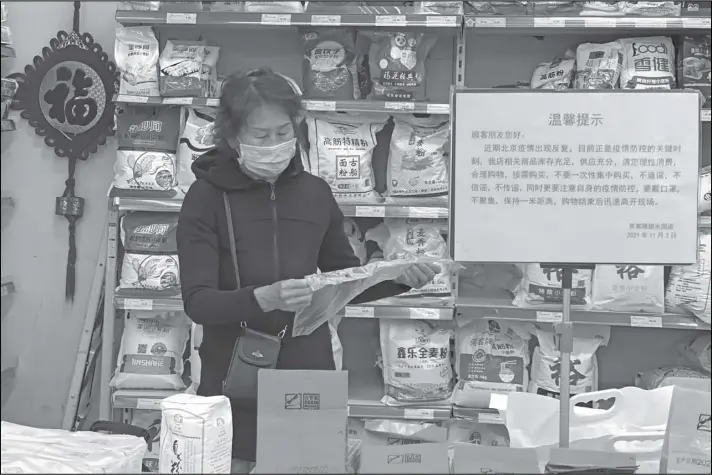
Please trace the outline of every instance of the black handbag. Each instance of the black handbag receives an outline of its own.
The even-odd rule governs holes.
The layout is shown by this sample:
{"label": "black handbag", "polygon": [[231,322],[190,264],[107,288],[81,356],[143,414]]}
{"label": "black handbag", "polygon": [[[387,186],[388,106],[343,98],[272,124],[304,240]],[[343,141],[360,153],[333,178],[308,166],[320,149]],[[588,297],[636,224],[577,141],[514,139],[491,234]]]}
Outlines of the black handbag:
{"label": "black handbag", "polygon": [[[249,329],[245,321],[241,321],[242,330],[234,348],[233,353],[223,385],[223,394],[241,406],[257,406],[257,400],[258,370],[263,369],[275,369],[281,347],[281,341],[287,330],[287,326],[277,336]],[[228,194],[223,194],[227,223],[231,256],[236,280],[236,289],[240,288],[240,282],[232,214]]]}

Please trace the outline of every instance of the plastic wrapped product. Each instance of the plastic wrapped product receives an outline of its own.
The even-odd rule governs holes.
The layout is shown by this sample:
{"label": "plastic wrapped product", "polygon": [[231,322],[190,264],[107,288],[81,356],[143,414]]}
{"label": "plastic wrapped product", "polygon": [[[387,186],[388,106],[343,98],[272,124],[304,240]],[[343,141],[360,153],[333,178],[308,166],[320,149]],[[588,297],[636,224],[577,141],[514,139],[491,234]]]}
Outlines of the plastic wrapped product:
{"label": "plastic wrapped product", "polygon": [[682,5],[682,1],[624,1],[622,10],[624,14],[629,15],[653,16],[660,17],[675,17],[681,15]]}
{"label": "plastic wrapped product", "polygon": [[178,152],[178,165],[177,184],[179,189],[186,193],[196,179],[191,167],[194,161],[203,154],[215,146],[215,130],[214,126],[215,116],[215,111],[211,109],[196,109],[189,107],[184,107],[182,112],[185,122],[179,141]]}
{"label": "plastic wrapped product", "polygon": [[526,1],[468,1],[468,3],[475,13],[487,15],[509,15],[514,16],[527,14],[527,7],[530,2]]}
{"label": "plastic wrapped product", "polygon": [[323,114],[307,117],[308,132],[310,147],[309,156],[313,173],[326,181],[330,186],[337,199],[349,199],[370,201],[376,198],[372,165],[373,151],[377,142],[376,135],[386,124],[388,117],[384,114],[359,114],[337,113],[335,114]]}
{"label": "plastic wrapped product", "polygon": [[157,410],[133,410],[132,415],[131,424],[138,427],[148,430],[151,437],[150,441],[143,458],[143,466],[147,468],[150,473],[159,473],[160,436],[161,412]]}
{"label": "plastic wrapped product", "polygon": [[116,26],[115,57],[116,65],[120,73],[120,81],[119,94],[123,95],[144,96],[159,96],[158,77],[159,44],[152,27],[128,27]]}
{"label": "plastic wrapped product", "polygon": [[364,446],[380,446],[407,445],[423,443],[441,443],[447,441],[447,427],[443,425],[441,421],[430,422],[381,419],[366,420],[362,432],[362,440]]}
{"label": "plastic wrapped product", "polygon": [[623,9],[625,5],[626,1],[582,1],[577,2],[581,7],[581,11],[580,15],[587,16],[604,16],[608,15],[615,16],[619,16],[623,15]]}
{"label": "plastic wrapped product", "polygon": [[620,83],[621,89],[672,89],[676,87],[675,73],[674,69],[675,59],[674,45],[670,37],[648,37],[646,38],[625,38],[619,40],[623,49],[623,62]]}
{"label": "plastic wrapped product", "polygon": [[449,124],[448,117],[436,115],[422,117],[414,115],[403,115],[394,118],[394,129],[391,137],[388,164],[388,194],[393,197],[402,196],[423,196],[446,195],[449,189]]}
{"label": "plastic wrapped product", "polygon": [[244,7],[246,12],[289,13],[302,13],[305,11],[301,1],[244,1]]}
{"label": "plastic wrapped product", "polygon": [[117,10],[127,10],[150,11],[158,11],[160,7],[161,1],[120,1]]}
{"label": "plastic wrapped product", "polygon": [[[538,264],[526,264],[522,266],[523,278],[517,289],[513,304],[519,307],[554,307],[558,309],[562,303],[562,284],[563,268],[543,268]],[[574,269],[572,279],[571,304],[574,309],[590,309],[592,294],[592,271],[583,269]]]}
{"label": "plastic wrapped product", "polygon": [[709,214],[712,206],[712,167],[708,166],[700,169],[699,180],[699,187],[698,210],[699,214]]}
{"label": "plastic wrapped product", "polygon": [[496,447],[509,447],[509,435],[506,426],[502,424],[491,424],[481,423],[469,420],[452,419],[448,429],[448,444],[461,443],[469,443],[477,445]]}
{"label": "plastic wrapped product", "polygon": [[[590,392],[598,390],[598,366],[596,352],[599,347],[608,345],[610,337],[610,326],[591,326],[579,325],[574,327],[574,335],[573,350],[570,356],[570,390],[572,395]],[[552,397],[558,397],[560,392],[561,374],[561,361],[560,354],[556,346],[554,333],[536,329],[538,344],[534,351],[532,358],[529,392]]]}
{"label": "plastic wrapped product", "polygon": [[119,285],[119,289],[133,290],[160,291],[167,294],[179,294],[180,288],[178,254],[154,254],[125,252],[123,260]]}
{"label": "plastic wrapped product", "polygon": [[681,367],[664,367],[637,373],[635,380],[635,386],[644,389],[649,390],[669,386],[680,386],[692,389],[708,389],[710,380],[710,376],[689,368]]}
{"label": "plastic wrapped product", "polygon": [[169,212],[162,213],[156,212],[139,212],[126,213],[121,219],[120,237],[125,250],[131,252],[177,253],[176,231],[178,222],[178,214]]}
{"label": "plastic wrapped product", "polygon": [[687,89],[694,89],[699,91],[704,98],[703,107],[708,109],[712,106],[711,102],[712,90],[712,56],[711,52],[712,48],[710,35],[691,37],[687,36],[683,38],[678,57],[678,76],[680,80],[680,87]]}
{"label": "plastic wrapped product", "polygon": [[229,474],[231,466],[231,451],[233,434],[232,423],[232,413],[229,399],[224,396],[205,397],[185,394],[178,394],[161,400],[162,421],[161,419],[160,473],[178,473]]}
{"label": "plastic wrapped product", "polygon": [[354,32],[348,29],[315,29],[301,32],[301,37],[304,45],[303,74],[304,93],[305,97],[317,99],[352,100],[360,98],[357,74]]}
{"label": "plastic wrapped product", "polygon": [[712,358],[711,339],[710,332],[707,332],[700,335],[684,347],[681,354],[695,367],[708,374],[712,371],[711,364]]}
{"label": "plastic wrapped product", "polygon": [[626,312],[664,313],[664,266],[608,265],[597,265],[594,271],[593,292],[593,304],[594,308],[611,311]]}
{"label": "plastic wrapped product", "polygon": [[618,87],[619,80],[623,59],[623,50],[619,42],[611,42],[604,44],[598,44],[586,43],[578,46],[576,56],[576,63],[577,69],[575,79],[575,89],[613,89]]}
{"label": "plastic wrapped product", "polygon": [[156,389],[177,390],[184,389],[186,386],[182,378],[184,368],[183,357],[189,337],[190,323],[184,313],[169,315],[146,311],[127,311],[115,374],[110,384],[114,389]]}
{"label": "plastic wrapped product", "polygon": [[344,218],[344,230],[354,253],[359,260],[361,265],[365,264],[367,260],[367,252],[365,240],[363,235],[355,220],[348,218]]}
{"label": "plastic wrapped product", "polygon": [[452,369],[450,363],[450,341],[451,331],[443,328],[439,328],[430,322],[421,320],[414,321],[404,320],[389,320],[381,319],[380,324],[380,338],[383,363],[383,375],[386,388],[386,394],[397,401],[409,403],[435,401],[449,399],[452,391]]}
{"label": "plastic wrapped product", "polygon": [[710,300],[710,281],[712,260],[711,251],[711,240],[709,232],[699,233],[698,260],[697,264],[688,266],[673,266],[670,275],[666,292],[666,306],[669,311],[693,314],[706,323],[711,323],[712,302]]}
{"label": "plastic wrapped product", "polygon": [[565,58],[557,58],[550,62],[540,63],[535,69],[532,75],[531,83],[531,89],[539,89],[560,91],[568,89],[572,86],[575,70],[575,54],[571,51],[567,51]]}
{"label": "plastic wrapped product", "polygon": [[463,15],[463,5],[461,1],[415,1],[415,14],[429,14],[456,15]]}
{"label": "plastic wrapped product", "polygon": [[160,73],[159,82],[161,96],[199,97],[203,95],[201,84],[201,77],[205,55],[205,45],[194,42],[183,42],[168,40],[159,58]]}
{"label": "plastic wrapped product", "polygon": [[453,404],[464,407],[489,408],[490,396],[495,393],[525,392],[528,384],[529,341],[535,329],[532,325],[503,321],[477,319],[464,322],[457,321],[458,325],[455,331],[455,369],[458,380],[453,393]]}
{"label": "plastic wrapped product", "polygon": [[212,1],[209,3],[210,11],[217,12],[240,12],[244,11],[244,1]]}
{"label": "plastic wrapped product", "polygon": [[175,153],[147,151],[136,151],[118,150],[114,169],[115,177],[115,187],[119,189],[165,191],[172,189],[176,186],[177,161]]}
{"label": "plastic wrapped product", "polygon": [[374,100],[391,101],[423,101],[427,99],[426,92],[426,61],[437,40],[437,36],[433,34],[411,31],[389,32],[379,31],[359,31],[357,44],[359,51],[365,50],[367,45],[370,75],[372,84],[372,88],[369,98]]}

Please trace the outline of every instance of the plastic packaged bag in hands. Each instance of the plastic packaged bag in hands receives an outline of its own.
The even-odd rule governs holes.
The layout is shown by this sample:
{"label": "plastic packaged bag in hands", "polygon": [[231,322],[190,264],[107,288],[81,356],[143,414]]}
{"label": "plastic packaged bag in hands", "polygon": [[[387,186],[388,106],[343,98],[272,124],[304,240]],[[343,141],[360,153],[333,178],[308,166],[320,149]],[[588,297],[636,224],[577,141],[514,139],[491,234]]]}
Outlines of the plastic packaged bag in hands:
{"label": "plastic packaged bag in hands", "polygon": [[363,266],[306,276],[307,281],[314,293],[310,305],[296,313],[292,333],[293,337],[309,335],[328,320],[332,318],[352,300],[367,289],[381,282],[397,278],[411,265],[422,260],[408,259],[387,261],[375,261]]}

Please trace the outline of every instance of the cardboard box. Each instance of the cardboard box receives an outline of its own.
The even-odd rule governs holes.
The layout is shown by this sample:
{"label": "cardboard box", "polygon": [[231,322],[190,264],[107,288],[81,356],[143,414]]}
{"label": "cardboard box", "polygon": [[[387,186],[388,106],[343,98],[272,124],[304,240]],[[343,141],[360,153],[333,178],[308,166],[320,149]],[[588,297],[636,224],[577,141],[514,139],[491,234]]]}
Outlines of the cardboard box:
{"label": "cardboard box", "polygon": [[457,443],[454,447],[453,473],[459,474],[489,473],[528,474],[540,473],[539,464],[539,458],[535,449],[522,448],[490,447],[471,444]]}
{"label": "cardboard box", "polygon": [[449,474],[448,443],[421,443],[423,444],[384,446],[363,446],[361,453],[360,474]]}
{"label": "cardboard box", "polygon": [[263,369],[258,372],[258,416],[256,462],[256,473],[346,473],[348,402],[348,376],[346,371],[273,370]]}

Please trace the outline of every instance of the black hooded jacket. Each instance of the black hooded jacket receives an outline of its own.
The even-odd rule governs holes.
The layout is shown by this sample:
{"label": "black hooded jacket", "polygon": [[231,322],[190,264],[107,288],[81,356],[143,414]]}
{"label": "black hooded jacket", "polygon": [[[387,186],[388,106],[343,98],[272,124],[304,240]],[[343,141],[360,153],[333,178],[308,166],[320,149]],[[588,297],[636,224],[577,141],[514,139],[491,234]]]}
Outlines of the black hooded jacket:
{"label": "black hooded jacket", "polygon": [[[281,311],[263,312],[255,298],[253,289],[287,279],[300,279],[319,270],[326,272],[360,265],[344,232],[343,215],[327,183],[304,170],[298,153],[274,185],[252,179],[239,168],[234,150],[220,148],[210,151],[196,160],[192,167],[197,179],[186,194],[180,214],[177,232],[182,294],[186,313],[194,322],[203,326],[203,338],[200,350],[202,370],[198,394],[208,396],[222,394],[222,385],[240,329],[240,322],[245,321],[250,328],[277,335],[286,325],[290,325],[283,340],[277,367],[281,369],[335,369],[329,329],[324,324],[308,336],[292,338],[290,329],[295,314]],[[254,410],[233,404],[233,457],[255,461],[256,417]],[[228,192],[233,218],[241,288],[237,290],[231,259],[223,192]],[[409,289],[389,281],[373,287],[359,296],[354,303],[371,301],[399,294]]]}

